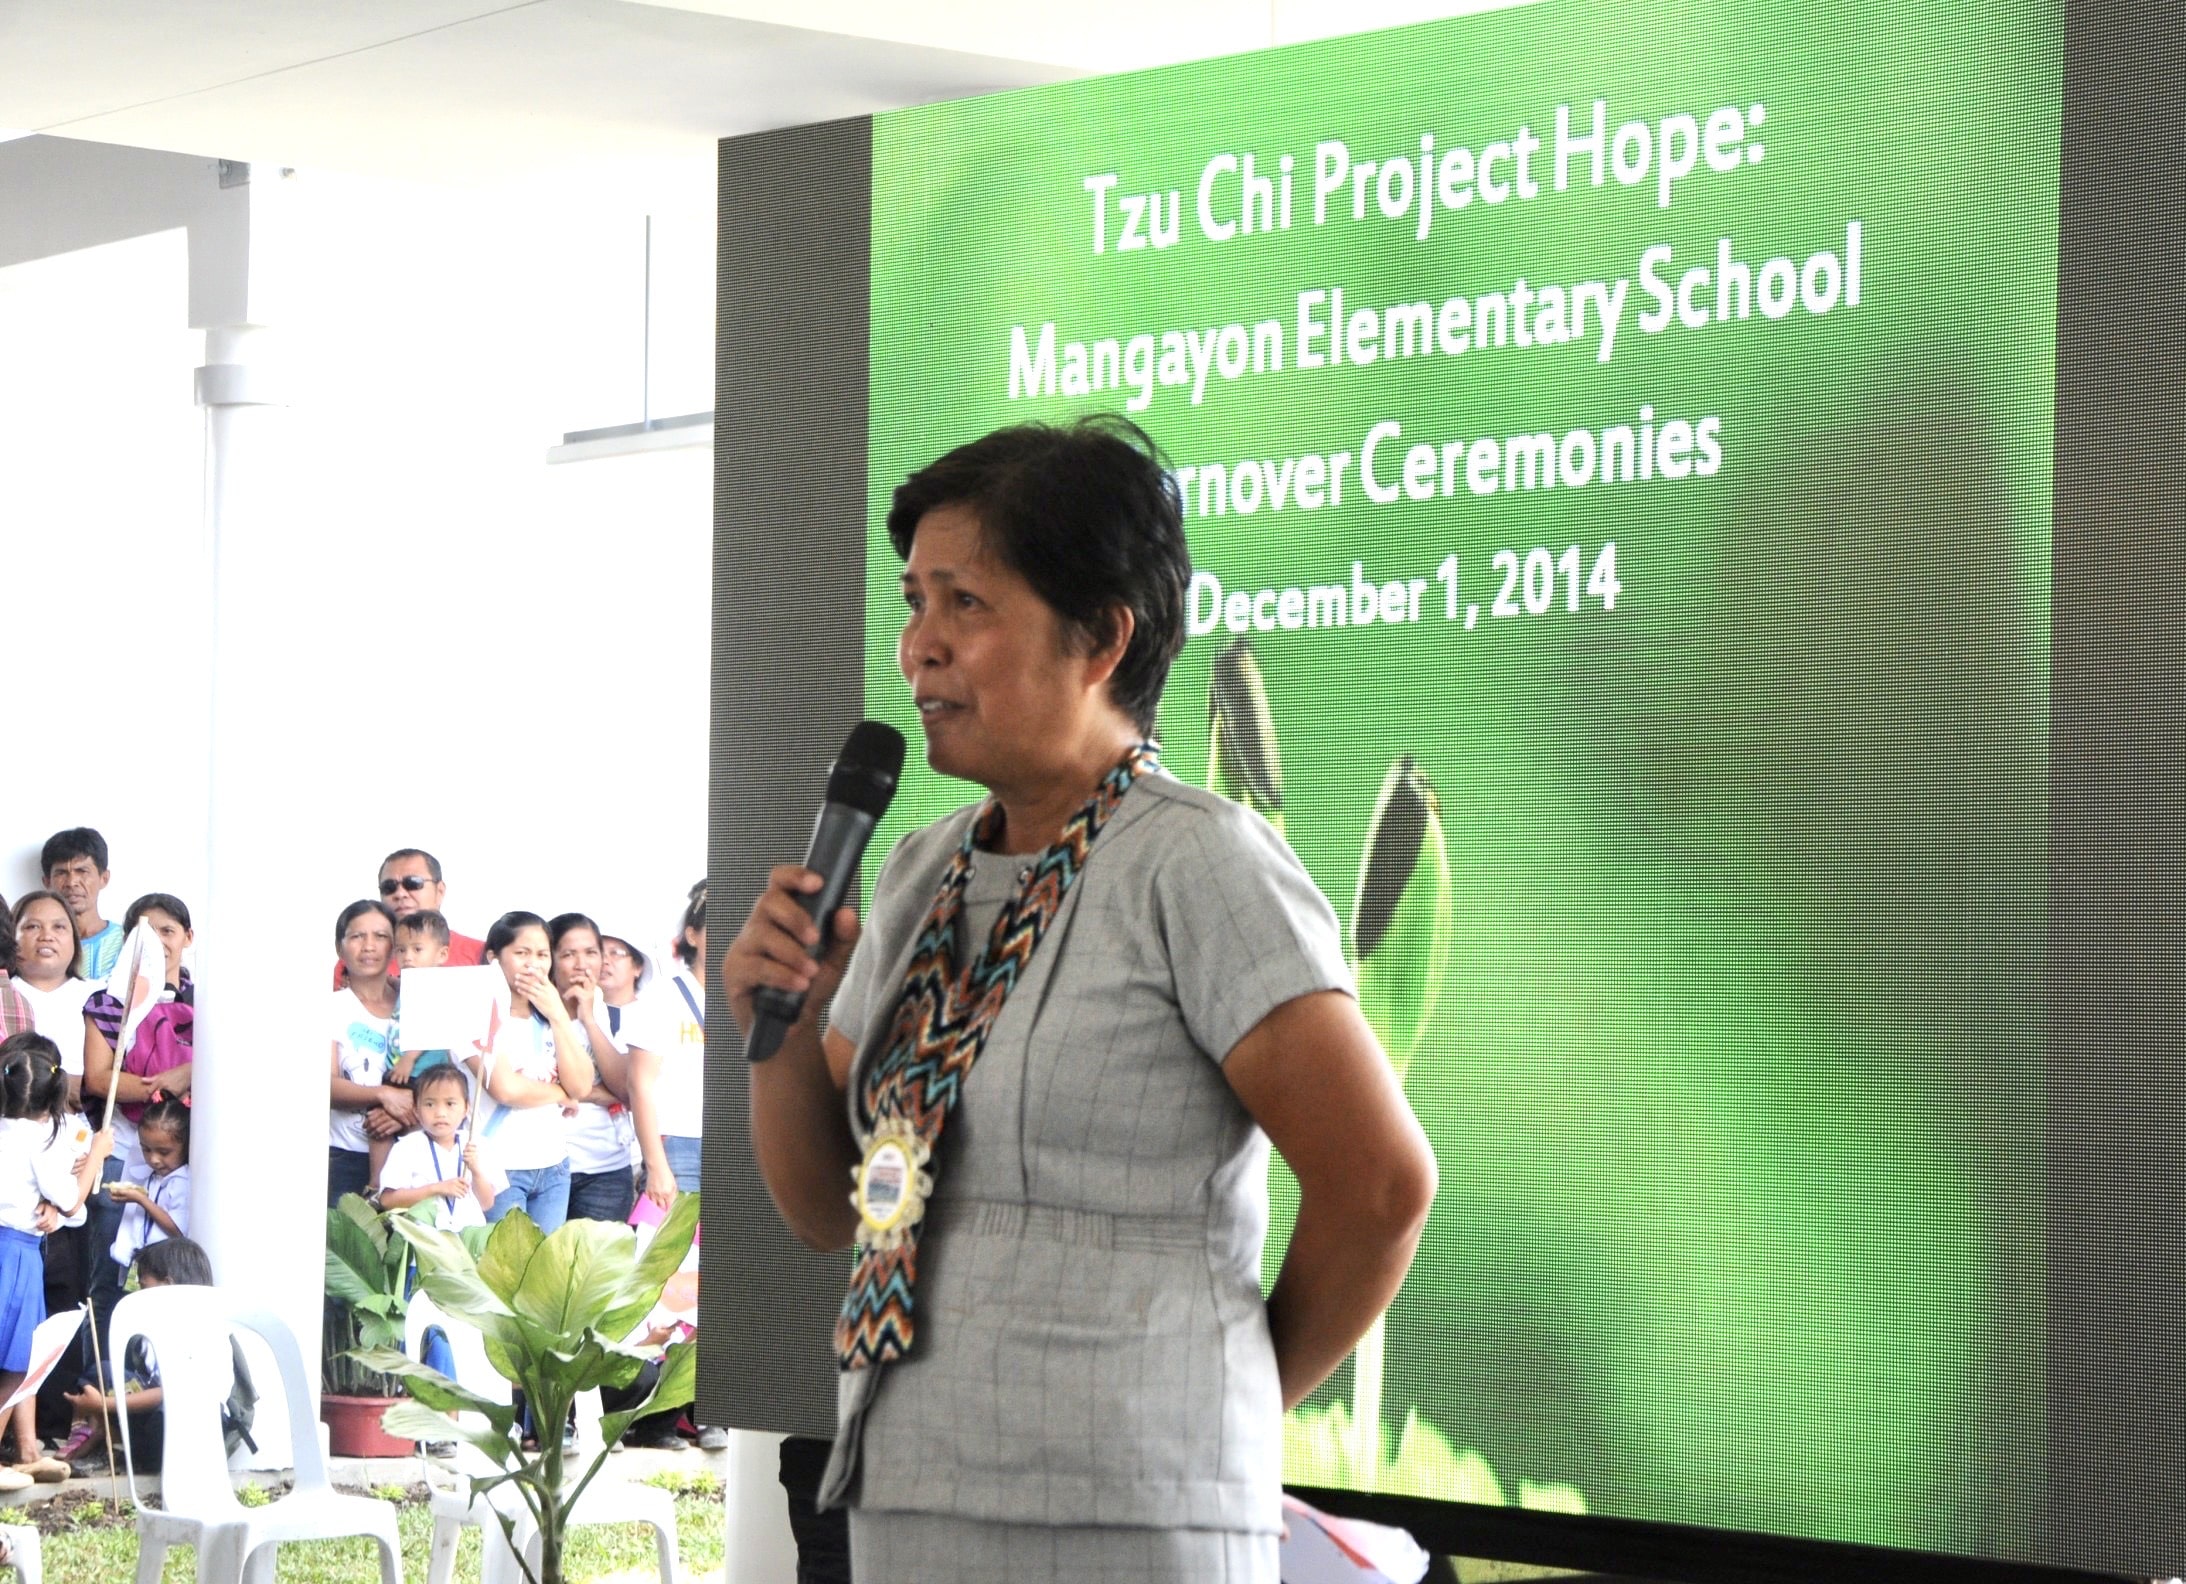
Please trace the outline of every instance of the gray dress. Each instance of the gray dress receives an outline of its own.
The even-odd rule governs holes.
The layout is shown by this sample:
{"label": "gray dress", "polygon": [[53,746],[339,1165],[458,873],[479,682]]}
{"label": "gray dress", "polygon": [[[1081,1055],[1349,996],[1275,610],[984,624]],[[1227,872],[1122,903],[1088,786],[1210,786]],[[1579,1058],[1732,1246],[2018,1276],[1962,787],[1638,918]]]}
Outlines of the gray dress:
{"label": "gray dress", "polygon": [[[841,1375],[838,1436],[821,1501],[851,1506],[860,1578],[970,1577],[989,1564],[1011,1579],[1090,1577],[1272,1579],[1280,1513],[1281,1399],[1259,1281],[1269,1144],[1222,1077],[1221,1060],[1271,1010],[1307,992],[1351,988],[1333,912],[1279,836],[1254,813],[1161,774],[1142,777],[1120,804],[999,1018],[942,1136],[936,1191],[919,1252],[912,1353],[896,1364]],[[881,873],[867,926],[830,1016],[858,1049],[857,1073],[881,1054],[917,928],[975,810],[966,809],[900,841]],[[979,854],[967,894],[984,928],[1027,858]]]}

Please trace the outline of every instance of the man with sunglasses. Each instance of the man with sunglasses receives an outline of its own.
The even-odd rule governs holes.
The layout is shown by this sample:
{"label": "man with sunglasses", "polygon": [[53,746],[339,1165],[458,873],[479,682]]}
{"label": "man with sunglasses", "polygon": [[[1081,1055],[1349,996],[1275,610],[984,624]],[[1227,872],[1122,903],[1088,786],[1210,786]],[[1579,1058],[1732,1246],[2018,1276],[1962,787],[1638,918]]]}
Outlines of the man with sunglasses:
{"label": "man with sunglasses", "polygon": [[[398,920],[423,910],[443,911],[445,888],[440,861],[431,854],[415,848],[398,850],[386,856],[379,869],[377,894]],[[445,966],[475,966],[482,961],[484,942],[451,929]],[[338,961],[334,973],[334,988],[343,988],[347,979]]]}

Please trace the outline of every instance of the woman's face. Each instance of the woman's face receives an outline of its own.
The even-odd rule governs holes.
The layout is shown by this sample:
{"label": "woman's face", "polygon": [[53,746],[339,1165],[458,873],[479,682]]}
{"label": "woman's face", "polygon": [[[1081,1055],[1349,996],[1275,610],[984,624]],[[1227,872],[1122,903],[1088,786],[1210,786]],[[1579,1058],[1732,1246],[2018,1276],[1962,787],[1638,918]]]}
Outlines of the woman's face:
{"label": "woman's face", "polygon": [[977,518],[965,506],[947,505],[931,511],[919,522],[901,581],[908,614],[899,642],[899,667],[912,688],[932,768],[998,790],[1039,780],[1075,747],[1073,727],[1089,706],[1088,657],[1066,651],[1062,620],[1020,575],[988,555]]}
{"label": "woman's face", "polygon": [[550,946],[544,927],[537,925],[528,925],[521,929],[494,959],[502,969],[506,981],[512,990],[518,987],[518,975],[528,970],[542,977],[548,977],[552,967]]}
{"label": "woman's face", "polygon": [[20,972],[25,979],[46,989],[67,976],[75,952],[74,939],[65,907],[56,900],[41,898],[26,904],[16,928]]}
{"label": "woman's face", "polygon": [[600,983],[602,960],[601,943],[594,932],[582,926],[573,926],[563,934],[553,954],[553,982],[558,989],[566,990],[579,981],[596,985]]}
{"label": "woman's face", "polygon": [[597,981],[602,992],[611,998],[621,996],[634,989],[637,973],[636,961],[626,944],[617,939],[601,942]]}
{"label": "woman's face", "polygon": [[338,954],[350,979],[374,979],[386,973],[392,960],[394,947],[392,926],[377,910],[366,910],[351,920],[338,943]]}
{"label": "woman's face", "polygon": [[166,960],[166,976],[169,983],[178,983],[182,962],[182,958],[193,937],[193,932],[164,910],[150,907],[140,917],[152,925],[164,949]]}

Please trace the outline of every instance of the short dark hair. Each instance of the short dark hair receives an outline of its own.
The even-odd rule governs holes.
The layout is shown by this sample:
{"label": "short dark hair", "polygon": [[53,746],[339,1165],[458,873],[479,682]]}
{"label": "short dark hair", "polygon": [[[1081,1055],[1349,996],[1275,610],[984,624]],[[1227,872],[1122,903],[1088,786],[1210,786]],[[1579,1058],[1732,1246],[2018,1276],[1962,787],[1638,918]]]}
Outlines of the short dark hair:
{"label": "short dark hair", "polygon": [[421,1101],[428,1090],[451,1082],[465,1093],[467,1110],[469,1099],[469,1081],[462,1068],[450,1061],[436,1064],[415,1077],[411,1085],[413,1099]]}
{"label": "short dark hair", "polygon": [[397,935],[406,932],[428,935],[443,947],[451,943],[451,929],[444,914],[434,909],[421,909],[393,920]]}
{"label": "short dark hair", "polygon": [[88,827],[76,827],[63,830],[48,838],[41,851],[41,875],[49,877],[58,866],[79,857],[90,857],[101,874],[109,870],[109,845],[98,830]]}
{"label": "short dark hair", "polygon": [[391,937],[396,921],[393,911],[378,899],[364,898],[353,902],[345,907],[339,915],[335,929],[335,943],[338,950],[346,935],[351,924],[359,917],[369,912],[376,912],[389,924]]}
{"label": "short dark hair", "polygon": [[18,941],[11,914],[11,927],[0,931],[0,971],[12,977],[17,970],[19,957]]}
{"label": "short dark hair", "polygon": [[147,893],[133,901],[126,912],[123,925],[125,933],[133,929],[146,911],[155,910],[163,911],[173,918],[186,930],[194,929],[188,908],[179,898],[167,893]]}
{"label": "short dark hair", "polygon": [[1034,423],[1003,428],[955,449],[913,474],[896,489],[887,519],[890,541],[907,561],[920,520],[938,508],[960,504],[978,519],[987,550],[1026,581],[1063,622],[1069,640],[1094,650],[1113,637],[1115,607],[1129,608],[1135,624],[1127,649],[1108,682],[1109,696],[1143,733],[1152,735],[1167,674],[1184,641],[1186,596],[1191,574],[1179,491],[1159,447],[1142,429],[1119,415],[1099,413],[1065,425]]}
{"label": "short dark hair", "polygon": [[432,881],[437,884],[444,883],[442,867],[438,859],[431,853],[413,847],[396,850],[388,854],[380,864],[379,871],[383,873],[390,864],[405,858],[415,858],[423,860],[428,868]]}
{"label": "short dark hair", "polygon": [[148,1279],[171,1285],[214,1286],[209,1257],[200,1244],[186,1237],[173,1237],[147,1244],[137,1254],[135,1264],[140,1284]]}

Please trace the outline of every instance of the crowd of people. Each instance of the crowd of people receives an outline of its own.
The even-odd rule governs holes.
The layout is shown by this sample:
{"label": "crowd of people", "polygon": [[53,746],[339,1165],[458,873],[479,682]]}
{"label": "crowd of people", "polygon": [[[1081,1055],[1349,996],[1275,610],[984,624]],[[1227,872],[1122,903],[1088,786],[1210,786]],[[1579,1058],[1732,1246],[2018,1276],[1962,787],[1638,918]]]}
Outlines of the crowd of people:
{"label": "crowd of people", "polygon": [[[381,862],[373,894],[342,907],[336,919],[329,1055],[327,1206],[354,1192],[391,1211],[424,1206],[440,1226],[491,1224],[520,1209],[548,1234],[573,1217],[636,1225],[661,1218],[679,1194],[699,1192],[702,1131],[706,882],[690,887],[667,949],[656,956],[580,912],[505,912],[477,939],[451,927],[440,860],[408,847]],[[193,922],[186,902],[161,891],[136,897],[116,921],[105,917],[111,853],[96,829],[58,831],[39,854],[43,886],[14,899],[0,937],[0,1398],[29,1368],[31,1330],[43,1316],[87,1302],[100,1340],[129,1278],[171,1281],[176,1242],[191,1273],[205,1261],[191,1234],[189,1147],[194,1049]],[[62,1478],[97,1447],[116,1401],[143,1410],[85,1348],[0,1427],[0,1490]],[[469,1049],[415,1048],[402,1037],[400,976],[424,968],[482,965],[501,970],[493,1019]],[[645,1445],[684,1446],[672,1416],[633,1427]],[[111,979],[127,965],[161,985],[148,1004]],[[727,1444],[724,1431],[695,1431],[704,1447]]]}

